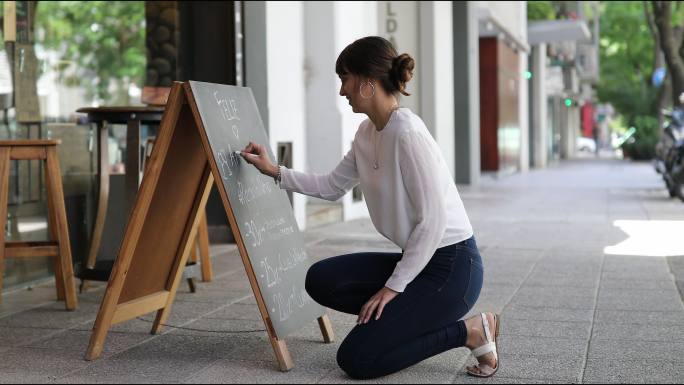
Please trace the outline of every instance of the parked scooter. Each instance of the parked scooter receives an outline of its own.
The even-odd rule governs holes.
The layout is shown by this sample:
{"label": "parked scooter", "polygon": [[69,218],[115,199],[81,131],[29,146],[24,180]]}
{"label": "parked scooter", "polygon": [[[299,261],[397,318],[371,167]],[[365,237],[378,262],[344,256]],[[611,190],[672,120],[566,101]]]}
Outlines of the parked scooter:
{"label": "parked scooter", "polygon": [[[656,147],[656,156],[655,165],[656,171],[662,174],[668,191],[671,197],[678,197],[684,202],[684,107],[679,106],[671,111],[663,111],[667,119],[664,125],[659,142]],[[682,94],[679,99],[684,103],[684,94]]]}

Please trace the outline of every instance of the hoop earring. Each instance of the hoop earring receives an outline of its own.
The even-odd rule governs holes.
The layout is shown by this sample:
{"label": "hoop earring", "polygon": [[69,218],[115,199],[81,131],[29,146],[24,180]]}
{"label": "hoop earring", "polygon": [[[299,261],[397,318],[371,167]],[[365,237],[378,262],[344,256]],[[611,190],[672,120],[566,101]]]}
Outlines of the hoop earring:
{"label": "hoop earring", "polygon": [[[375,88],[374,84],[369,81],[367,83],[361,84],[359,88],[359,92],[360,96],[364,99],[368,99],[372,98],[375,94]],[[370,85],[372,90],[372,94],[369,96],[364,96],[363,91],[362,93],[364,84],[366,84]]]}

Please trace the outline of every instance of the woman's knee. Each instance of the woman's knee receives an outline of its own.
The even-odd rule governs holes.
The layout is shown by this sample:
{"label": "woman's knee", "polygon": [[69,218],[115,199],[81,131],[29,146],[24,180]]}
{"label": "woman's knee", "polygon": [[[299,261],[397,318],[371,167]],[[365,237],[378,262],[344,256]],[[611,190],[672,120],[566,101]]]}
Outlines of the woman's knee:
{"label": "woman's knee", "polygon": [[368,375],[367,371],[360,362],[360,360],[356,353],[357,352],[348,352],[343,349],[344,345],[338,350],[337,357],[337,361],[338,365],[347,375],[353,379],[361,380],[370,378]]}
{"label": "woman's knee", "polygon": [[337,353],[337,362],[339,367],[350,377],[354,379],[361,380],[373,379],[378,377],[378,375],[374,373],[374,368],[370,358],[370,352],[361,350],[360,344],[356,343],[348,337],[341,345]]}
{"label": "woman's knee", "polygon": [[308,269],[305,280],[305,289],[309,295],[320,304],[322,299],[326,296],[328,290],[329,292],[329,286],[325,283],[330,281],[330,278],[326,272],[324,261],[320,261],[315,263]]}

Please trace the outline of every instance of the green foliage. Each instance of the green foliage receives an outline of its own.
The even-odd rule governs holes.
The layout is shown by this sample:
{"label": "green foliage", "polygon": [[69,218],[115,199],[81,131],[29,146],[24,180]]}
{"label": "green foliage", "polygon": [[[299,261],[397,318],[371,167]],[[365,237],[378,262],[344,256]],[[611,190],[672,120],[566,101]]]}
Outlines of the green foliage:
{"label": "green foliage", "polygon": [[[71,62],[75,65],[60,65],[57,69],[62,79],[66,84],[85,87],[88,96],[109,104],[128,104],[128,85],[132,82],[142,87],[146,64],[145,43],[145,20],[144,1],[38,1],[36,21],[37,43],[48,50],[57,51],[63,61]],[[111,96],[109,88],[110,82],[115,83],[117,92]]]}
{"label": "green foliage", "polygon": [[659,90],[652,86],[651,79],[654,68],[655,42],[648,28],[642,2],[623,1],[601,2],[600,77],[597,92],[599,100],[613,105],[617,114],[621,115],[628,126],[634,126],[637,130],[634,143],[629,144],[625,151],[640,159],[651,157],[659,135],[657,103]]}
{"label": "green foliage", "polygon": [[619,114],[625,115],[627,121],[632,125],[636,116],[648,115],[657,116],[657,91],[651,84],[651,76],[653,72],[655,46],[653,38],[648,28],[641,2],[615,2],[602,2],[603,11],[601,17],[600,62],[600,80],[597,89],[599,99],[603,102],[610,102]]}
{"label": "green foliage", "polygon": [[528,21],[550,20],[554,20],[556,17],[556,11],[553,6],[551,1],[529,1],[527,5],[527,11]]}
{"label": "green foliage", "polygon": [[639,116],[635,118],[634,128],[636,128],[636,132],[634,135],[634,141],[629,140],[628,142],[623,145],[623,150],[626,156],[636,160],[641,160],[652,159],[655,154],[655,148],[659,138],[660,132],[660,128],[658,124],[658,119],[652,116]]}

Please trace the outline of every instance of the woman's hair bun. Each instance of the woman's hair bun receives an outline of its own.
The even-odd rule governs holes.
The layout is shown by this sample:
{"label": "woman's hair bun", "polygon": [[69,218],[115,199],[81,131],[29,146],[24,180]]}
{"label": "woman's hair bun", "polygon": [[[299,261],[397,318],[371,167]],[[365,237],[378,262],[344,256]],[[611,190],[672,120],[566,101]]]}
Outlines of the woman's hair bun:
{"label": "woman's hair bun", "polygon": [[403,53],[392,60],[392,67],[390,71],[390,79],[398,91],[404,95],[409,96],[410,94],[405,91],[406,85],[412,78],[415,65],[415,61],[408,53]]}

